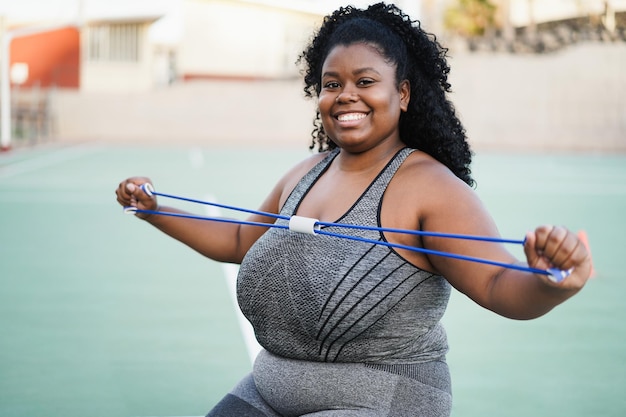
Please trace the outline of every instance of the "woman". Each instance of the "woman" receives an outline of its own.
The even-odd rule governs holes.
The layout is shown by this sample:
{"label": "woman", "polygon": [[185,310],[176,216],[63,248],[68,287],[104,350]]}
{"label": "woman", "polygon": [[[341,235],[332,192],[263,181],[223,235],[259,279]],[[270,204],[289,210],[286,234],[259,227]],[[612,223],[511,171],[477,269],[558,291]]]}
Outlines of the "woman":
{"label": "woman", "polygon": [[[395,6],[379,3],[364,10],[346,6],[329,15],[299,60],[305,65],[305,92],[319,102],[312,143],[320,152],[295,166],[280,180],[260,207],[260,211],[370,228],[347,229],[334,225],[323,227],[323,232],[349,235],[354,239],[239,224],[206,222],[146,213],[142,210],[178,211],[161,206],[138,186],[151,180],[143,177],[128,178],[119,185],[116,196],[120,204],[137,208],[139,217],[206,256],[219,261],[241,263],[238,281],[238,301],[264,349],[257,358],[252,375],[246,376],[207,416],[447,416],[451,408],[451,384],[445,357],[448,348],[441,322],[452,286],[482,306],[508,318],[527,319],[539,317],[580,290],[590,275],[590,257],[577,236],[563,227],[541,226],[527,234],[524,246],[527,266],[537,269],[555,268],[572,272],[558,284],[544,274],[436,255],[437,251],[493,260],[501,264],[520,264],[501,244],[383,231],[375,227],[499,237],[494,222],[471,188],[471,155],[462,126],[445,94],[450,88],[444,49]],[[284,220],[254,214],[249,221],[288,223]]]}

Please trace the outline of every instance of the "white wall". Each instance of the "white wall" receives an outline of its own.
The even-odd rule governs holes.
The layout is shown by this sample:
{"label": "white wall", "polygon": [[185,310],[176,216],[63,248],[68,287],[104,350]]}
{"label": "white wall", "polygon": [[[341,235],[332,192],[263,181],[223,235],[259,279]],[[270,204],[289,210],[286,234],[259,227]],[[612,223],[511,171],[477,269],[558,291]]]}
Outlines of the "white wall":
{"label": "white wall", "polygon": [[118,62],[90,61],[86,59],[87,49],[85,44],[87,37],[84,29],[81,35],[81,55],[80,88],[82,92],[123,92],[146,91],[154,87],[156,82],[154,71],[154,55],[153,46],[149,44],[147,34],[149,23],[141,25],[140,41],[141,49],[138,62]]}
{"label": "white wall", "polygon": [[[471,144],[477,148],[498,148],[505,149],[626,151],[626,49],[620,44],[589,43],[573,46],[557,54],[543,55],[528,55],[456,54],[450,59],[452,91],[451,97],[466,128]],[[59,91],[54,107],[58,137],[62,140],[142,141],[146,142],[161,141],[195,142],[235,145],[245,143],[265,144],[277,141],[303,147],[309,143],[315,102],[303,99],[301,79],[266,82],[190,82],[151,92],[119,94],[87,94]]]}
{"label": "white wall", "polygon": [[453,91],[451,97],[466,127],[470,141],[478,147],[527,149],[626,150],[626,48],[620,43],[594,43],[590,42],[571,46],[557,53],[537,55],[473,54],[458,55],[450,60],[451,68],[450,78]]}
{"label": "white wall", "polygon": [[219,76],[273,78],[297,74],[293,63],[318,20],[318,16],[259,5],[246,4],[235,1],[207,1],[189,0],[184,2],[184,33],[178,50],[177,67],[179,74]]}

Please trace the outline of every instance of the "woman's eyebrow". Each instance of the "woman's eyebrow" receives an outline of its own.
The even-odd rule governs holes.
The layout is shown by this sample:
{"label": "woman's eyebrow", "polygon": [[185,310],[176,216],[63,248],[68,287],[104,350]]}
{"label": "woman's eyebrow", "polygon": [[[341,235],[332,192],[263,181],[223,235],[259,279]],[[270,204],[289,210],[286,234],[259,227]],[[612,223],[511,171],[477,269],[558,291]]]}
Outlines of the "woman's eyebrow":
{"label": "woman's eyebrow", "polygon": [[[357,75],[368,72],[373,72],[380,75],[380,72],[375,69],[376,68],[370,67],[362,67],[364,68],[359,68],[353,71],[353,75]],[[336,77],[338,76],[338,72],[334,71],[327,71],[323,73],[322,72],[322,77],[330,76],[331,77]]]}
{"label": "woman's eyebrow", "polygon": [[357,75],[368,72],[373,72],[380,75],[380,72],[375,69],[376,68],[370,67],[365,67],[357,69],[352,73],[355,75]]}

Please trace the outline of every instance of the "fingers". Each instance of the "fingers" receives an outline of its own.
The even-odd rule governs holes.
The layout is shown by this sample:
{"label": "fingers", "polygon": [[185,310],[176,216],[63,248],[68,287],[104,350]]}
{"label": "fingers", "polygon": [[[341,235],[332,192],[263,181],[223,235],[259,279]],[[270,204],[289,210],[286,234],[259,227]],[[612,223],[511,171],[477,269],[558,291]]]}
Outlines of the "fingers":
{"label": "fingers", "polygon": [[566,271],[573,269],[574,280],[578,280],[582,286],[590,274],[590,256],[585,246],[576,234],[563,227],[557,226],[540,226],[533,232],[527,234],[524,249],[529,266],[541,269],[555,268]]}
{"label": "fingers", "polygon": [[[145,177],[132,177],[120,182],[120,183],[115,191],[118,203],[124,207],[134,207],[143,210],[155,210],[157,206],[156,197],[149,195],[140,187],[144,184],[151,183],[150,179]],[[137,216],[144,219],[149,216],[144,213],[136,213]]]}

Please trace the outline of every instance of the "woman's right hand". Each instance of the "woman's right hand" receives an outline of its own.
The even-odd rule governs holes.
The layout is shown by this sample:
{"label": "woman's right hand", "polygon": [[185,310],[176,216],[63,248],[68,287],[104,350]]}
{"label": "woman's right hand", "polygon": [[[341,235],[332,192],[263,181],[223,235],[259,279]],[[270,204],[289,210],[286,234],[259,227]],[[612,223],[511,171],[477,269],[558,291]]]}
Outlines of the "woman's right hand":
{"label": "woman's right hand", "polygon": [[[142,185],[147,183],[151,184],[151,180],[146,177],[131,177],[121,182],[116,190],[117,202],[124,207],[133,207],[142,210],[157,210],[158,208],[157,200],[155,196],[148,195],[141,187]],[[144,220],[151,216],[150,214],[136,212],[135,215]]]}

